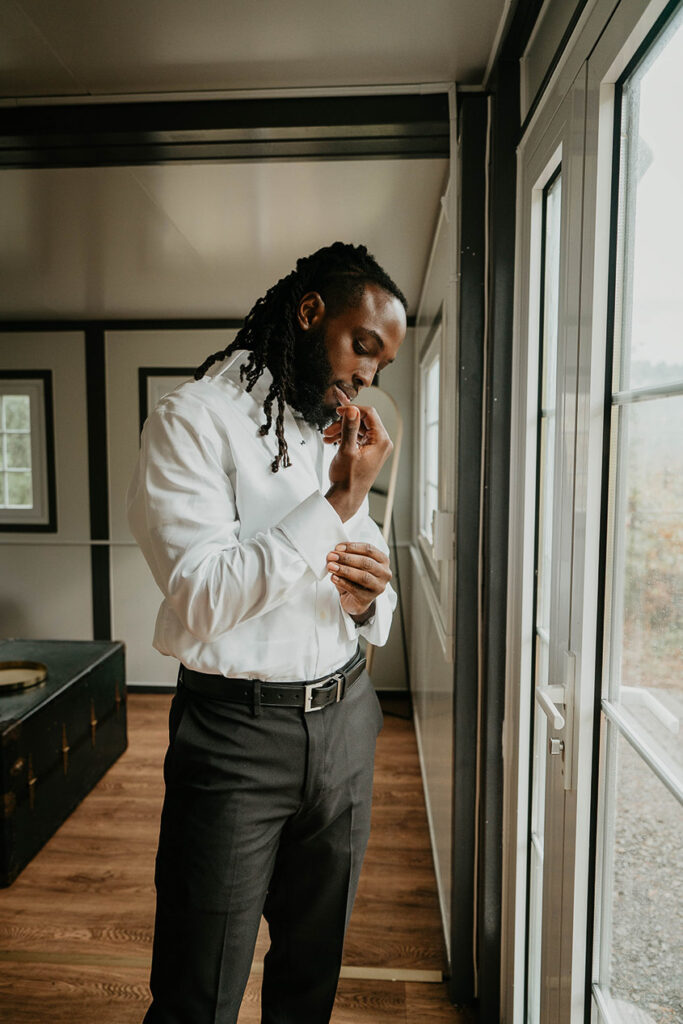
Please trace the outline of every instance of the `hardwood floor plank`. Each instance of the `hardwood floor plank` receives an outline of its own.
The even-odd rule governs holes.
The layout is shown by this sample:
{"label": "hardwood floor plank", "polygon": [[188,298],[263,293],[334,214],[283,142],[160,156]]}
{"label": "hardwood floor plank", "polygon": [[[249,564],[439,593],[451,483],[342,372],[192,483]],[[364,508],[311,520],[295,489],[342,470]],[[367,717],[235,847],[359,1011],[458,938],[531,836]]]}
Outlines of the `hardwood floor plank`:
{"label": "hardwood floor plank", "polygon": [[65,965],[3,962],[0,974],[0,1023],[5,1024],[124,1024],[140,1024],[150,1000],[147,969],[110,965],[105,968],[93,965]]}

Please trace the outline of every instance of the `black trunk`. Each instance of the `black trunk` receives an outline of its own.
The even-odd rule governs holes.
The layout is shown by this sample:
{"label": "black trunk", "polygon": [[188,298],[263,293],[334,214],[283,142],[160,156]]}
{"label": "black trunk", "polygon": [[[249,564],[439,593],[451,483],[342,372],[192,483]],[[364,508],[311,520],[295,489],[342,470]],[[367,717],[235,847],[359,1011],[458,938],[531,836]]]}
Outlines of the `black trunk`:
{"label": "black trunk", "polygon": [[0,887],[10,884],[127,747],[126,695],[124,645],[119,642],[0,640],[0,661],[30,660],[45,663],[49,672],[44,682],[29,689],[0,695],[0,769],[2,784],[0,855]]}

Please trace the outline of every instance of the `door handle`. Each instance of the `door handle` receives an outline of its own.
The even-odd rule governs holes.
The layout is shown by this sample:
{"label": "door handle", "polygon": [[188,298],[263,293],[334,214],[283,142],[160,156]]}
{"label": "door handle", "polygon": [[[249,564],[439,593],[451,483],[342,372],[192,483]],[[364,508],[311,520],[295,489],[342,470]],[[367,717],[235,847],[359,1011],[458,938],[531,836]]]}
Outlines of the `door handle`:
{"label": "door handle", "polygon": [[564,728],[565,724],[565,719],[563,715],[559,710],[557,706],[558,703],[565,704],[565,686],[556,685],[550,686],[536,686],[535,693],[536,700],[546,715],[554,730],[560,730]]}
{"label": "door handle", "polygon": [[[546,714],[551,728],[556,731],[564,730],[562,766],[563,784],[565,792],[573,788],[577,770],[574,760],[576,749],[574,742],[574,709],[576,697],[576,655],[572,650],[562,652],[562,661],[564,665],[564,685],[554,685],[536,686],[535,691],[535,699]],[[561,712],[558,705],[564,706]],[[562,668],[561,663],[556,669]]]}

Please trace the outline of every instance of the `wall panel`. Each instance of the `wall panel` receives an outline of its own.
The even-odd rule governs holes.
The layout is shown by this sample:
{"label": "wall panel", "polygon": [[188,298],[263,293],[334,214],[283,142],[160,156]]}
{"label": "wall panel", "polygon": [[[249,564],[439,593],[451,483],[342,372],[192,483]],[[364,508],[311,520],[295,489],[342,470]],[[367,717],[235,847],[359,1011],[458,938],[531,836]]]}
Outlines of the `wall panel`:
{"label": "wall panel", "polygon": [[90,537],[85,359],[84,334],[77,332],[46,332],[0,333],[0,368],[16,370],[40,369],[52,371],[54,422],[57,529],[54,533],[0,532],[0,635],[31,638],[92,639],[92,588],[89,545]]}

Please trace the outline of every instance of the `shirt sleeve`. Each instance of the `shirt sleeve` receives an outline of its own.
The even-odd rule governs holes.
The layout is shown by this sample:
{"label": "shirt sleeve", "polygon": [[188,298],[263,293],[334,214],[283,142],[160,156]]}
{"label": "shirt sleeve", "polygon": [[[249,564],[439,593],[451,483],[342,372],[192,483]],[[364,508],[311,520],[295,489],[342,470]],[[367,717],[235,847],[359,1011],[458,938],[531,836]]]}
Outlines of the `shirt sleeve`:
{"label": "shirt sleeve", "polygon": [[[342,609],[345,624],[349,638],[353,639],[360,635],[375,646],[383,646],[387,641],[389,635],[393,613],[397,603],[397,595],[391,584],[387,583],[384,591],[375,599],[375,613],[363,625],[358,625],[348,613]],[[351,541],[367,541],[389,555],[389,549],[379,528],[369,514],[369,501],[367,495],[358,511],[345,524]]]}
{"label": "shirt sleeve", "polygon": [[309,495],[274,526],[243,541],[239,539],[240,521],[228,469],[234,465],[226,432],[216,426],[211,412],[199,404],[187,418],[169,405],[157,407],[145,423],[138,462],[126,498],[129,526],[162,592],[185,628],[202,642],[211,642],[243,621],[260,616],[284,602],[294,592],[326,576],[326,553],[350,538],[340,517],[318,489]]}

